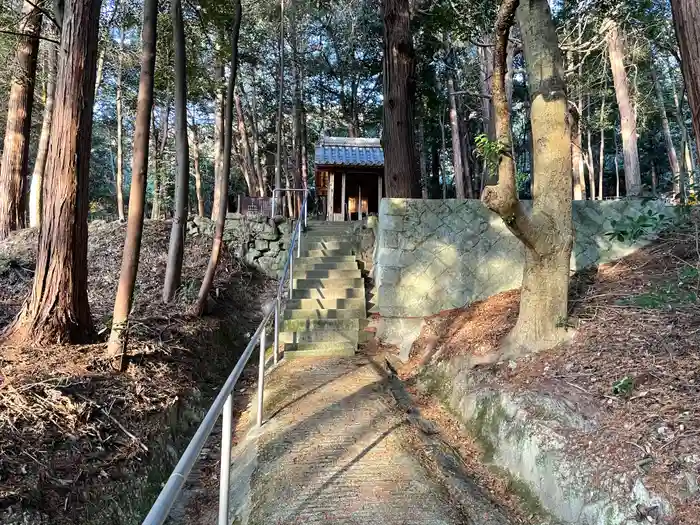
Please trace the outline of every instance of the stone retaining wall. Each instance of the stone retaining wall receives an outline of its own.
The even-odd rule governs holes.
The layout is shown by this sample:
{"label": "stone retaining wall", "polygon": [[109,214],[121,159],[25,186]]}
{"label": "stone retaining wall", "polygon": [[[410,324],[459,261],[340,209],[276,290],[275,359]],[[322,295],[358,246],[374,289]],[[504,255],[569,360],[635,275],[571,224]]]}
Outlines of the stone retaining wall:
{"label": "stone retaining wall", "polygon": [[[375,304],[374,310],[382,316],[391,318],[424,317],[448,309],[459,307],[520,286],[523,272],[523,249],[520,242],[510,233],[501,219],[477,200],[431,200],[383,199],[380,206],[377,245],[374,258]],[[611,221],[638,216],[649,209],[659,211],[665,208],[659,201],[622,200],[618,201],[574,201],[573,216],[576,234],[571,263],[572,270],[578,270],[620,258],[633,252],[649,241],[641,240],[631,244],[612,241],[604,234],[613,230]]]}
{"label": "stone retaining wall", "polygon": [[[270,218],[254,216],[245,217],[236,213],[228,213],[226,219],[223,240],[239,259],[243,260],[248,265],[255,268],[271,277],[278,277],[285,264],[293,226],[291,222],[281,217]],[[215,222],[207,218],[195,217],[188,222],[188,235],[202,235],[214,236]]]}

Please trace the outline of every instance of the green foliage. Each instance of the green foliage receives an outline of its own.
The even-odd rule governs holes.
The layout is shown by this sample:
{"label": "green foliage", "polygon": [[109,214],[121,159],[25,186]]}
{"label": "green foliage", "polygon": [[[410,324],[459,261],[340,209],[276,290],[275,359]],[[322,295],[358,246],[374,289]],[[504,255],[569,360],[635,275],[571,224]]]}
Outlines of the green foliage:
{"label": "green foliage", "polygon": [[632,242],[648,236],[653,233],[659,232],[673,223],[672,219],[664,214],[647,208],[647,211],[636,216],[632,217],[627,217],[621,221],[611,220],[611,226],[615,229],[605,234],[609,239],[621,242]]}
{"label": "green foliage", "polygon": [[687,265],[679,269],[674,280],[660,284],[656,284],[647,292],[634,296],[619,300],[617,304],[624,305],[628,305],[646,309],[668,309],[685,305],[691,305],[698,304],[699,300],[700,282],[700,272],[696,266],[691,265]]}
{"label": "green foliage", "polygon": [[613,383],[612,388],[612,393],[617,396],[626,397],[630,395],[634,388],[634,380],[630,376],[626,376],[621,379]]}
{"label": "green foliage", "polygon": [[497,170],[500,157],[507,148],[504,144],[495,140],[491,140],[487,135],[482,133],[475,138],[476,152],[477,156],[485,160],[487,164],[489,171],[494,172]]}

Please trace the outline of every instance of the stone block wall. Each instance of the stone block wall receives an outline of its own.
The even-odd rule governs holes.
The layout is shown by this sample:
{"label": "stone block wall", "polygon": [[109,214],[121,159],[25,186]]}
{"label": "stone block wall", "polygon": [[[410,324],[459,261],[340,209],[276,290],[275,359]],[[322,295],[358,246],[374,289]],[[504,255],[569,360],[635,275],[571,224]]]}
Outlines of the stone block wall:
{"label": "stone block wall", "polygon": [[[502,220],[477,200],[431,200],[383,199],[380,206],[377,244],[374,257],[375,305],[373,309],[383,317],[395,318],[424,317],[448,309],[459,307],[521,285],[524,257],[522,245],[508,230]],[[571,260],[571,270],[578,270],[620,258],[633,252],[649,241],[641,240],[631,244],[612,241],[604,234],[613,230],[611,220],[619,221],[626,217],[636,217],[650,208],[657,211],[666,208],[660,201],[575,201],[573,209],[575,242]]]}
{"label": "stone block wall", "polygon": [[[293,226],[291,222],[281,217],[270,218],[259,216],[253,216],[245,217],[236,213],[228,213],[226,219],[223,236],[223,240],[236,256],[247,264],[271,277],[277,278],[284,268]],[[214,237],[215,222],[207,218],[195,217],[188,222],[188,235],[206,235]]]}

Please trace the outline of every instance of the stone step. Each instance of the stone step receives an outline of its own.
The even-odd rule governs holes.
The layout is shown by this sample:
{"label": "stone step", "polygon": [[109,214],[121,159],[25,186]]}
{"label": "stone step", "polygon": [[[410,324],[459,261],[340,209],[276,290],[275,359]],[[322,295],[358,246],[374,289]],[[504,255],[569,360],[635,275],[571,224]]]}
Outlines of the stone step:
{"label": "stone step", "polygon": [[364,289],[364,280],[361,278],[312,278],[308,279],[302,278],[295,278],[293,281],[293,289],[314,289],[327,290],[336,289],[359,288]]}
{"label": "stone step", "polygon": [[354,298],[345,298],[323,299],[316,298],[304,299],[290,299],[286,305],[285,311],[309,310],[322,312],[327,311],[349,309],[360,309],[364,311],[365,305],[365,299],[363,294],[362,297]]}
{"label": "stone step", "polygon": [[293,332],[295,331],[281,331],[279,334],[279,341],[283,343],[320,343],[324,342],[331,343],[344,343],[357,345],[360,337],[360,333],[358,329],[351,329],[339,331],[335,330],[322,330],[318,330]]}
{"label": "stone step", "polygon": [[297,344],[289,343],[284,345],[284,359],[290,359],[308,357],[329,357],[333,356],[340,357],[349,357],[355,354],[357,346],[352,344],[334,343],[305,343]]}
{"label": "stone step", "polygon": [[306,249],[302,244],[301,258],[307,257],[312,258],[330,258],[344,256],[352,256],[352,248],[342,249]]}
{"label": "stone step", "polygon": [[294,268],[294,277],[301,279],[354,279],[361,278],[361,273],[358,268],[352,269],[324,269]]}
{"label": "stone step", "polygon": [[343,255],[345,256],[311,257],[304,256],[294,259],[294,265],[304,267],[312,265],[321,264],[351,263],[357,267],[357,261],[354,255]]}
{"label": "stone step", "polygon": [[286,309],[283,316],[284,319],[366,319],[366,314],[364,304],[360,307],[343,309]]}
{"label": "stone step", "polygon": [[306,250],[340,250],[352,250],[352,243],[342,240],[317,240],[306,238],[302,238],[301,246],[303,251]]}
{"label": "stone step", "polygon": [[[358,270],[358,265],[353,256],[353,261],[339,262],[324,262],[297,264],[297,259],[294,262],[295,275],[297,270],[312,271],[342,270]],[[305,259],[299,259],[303,261]]]}
{"label": "stone step", "polygon": [[292,300],[305,299],[311,299],[315,300],[319,299],[323,300],[328,299],[345,299],[358,298],[365,299],[365,292],[363,288],[350,287],[342,289],[343,288],[323,289],[318,288],[308,289],[301,289],[295,288],[292,293]]}
{"label": "stone step", "polygon": [[346,332],[363,330],[368,324],[367,319],[357,317],[353,318],[322,318],[318,319],[306,318],[287,319],[283,321],[282,325],[280,330],[284,332],[295,332],[299,334],[314,333],[320,333],[326,331]]}

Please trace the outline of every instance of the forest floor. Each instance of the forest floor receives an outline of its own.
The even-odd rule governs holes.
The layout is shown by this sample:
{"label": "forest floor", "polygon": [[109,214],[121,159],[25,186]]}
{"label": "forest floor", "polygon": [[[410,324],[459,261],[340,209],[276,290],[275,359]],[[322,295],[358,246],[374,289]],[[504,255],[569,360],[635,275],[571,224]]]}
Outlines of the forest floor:
{"label": "forest floor", "polygon": [[[160,221],[146,221],[131,326],[129,370],[119,375],[111,373],[105,354],[126,225],[94,221],[89,229],[89,302],[99,340],[91,345],[50,347],[1,347],[0,357],[0,523],[39,523],[54,524],[85,523],[109,506],[119,508],[124,505],[116,493],[120,486],[146,474],[152,453],[148,445],[166,434],[174,412],[181,416],[183,399],[200,399],[205,407],[218,390],[260,320],[262,303],[273,294],[273,283],[245,268],[225,252],[213,286],[215,299],[210,316],[194,319],[187,314],[194,301],[209,258],[212,240],[203,236],[187,238],[181,290],[174,304],[165,305],[160,301],[171,224]],[[35,261],[37,231],[24,229],[0,244],[0,331],[17,314],[31,286]],[[241,391],[254,380],[255,371],[247,371],[242,378]],[[237,395],[238,409],[244,410],[248,397]],[[115,516],[102,522],[119,523],[125,516]]]}
{"label": "forest floor", "polygon": [[[574,387],[593,408],[596,430],[568,436],[573,448],[569,452],[596,459],[597,470],[604,476],[638,475],[650,490],[665,497],[674,507],[674,523],[686,525],[700,524],[700,493],[697,485],[700,474],[700,246],[697,229],[690,231],[668,233],[653,244],[623,259],[573,277],[570,293],[570,318],[577,327],[573,342],[569,345],[510,363],[502,363],[486,370],[488,381],[510,391],[550,391],[556,384]],[[500,341],[514,325],[518,314],[519,291],[513,290],[463,308],[449,311],[429,319],[413,349],[417,356],[437,336],[437,352],[433,359],[443,360],[466,355],[482,355],[497,349]],[[458,426],[431,397],[411,388],[425,415],[440,420],[445,427]],[[418,371],[417,358],[399,369],[400,377],[409,383]],[[473,456],[479,446],[465,441],[462,452],[465,457]]]}

